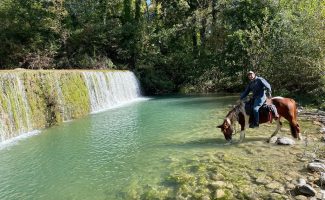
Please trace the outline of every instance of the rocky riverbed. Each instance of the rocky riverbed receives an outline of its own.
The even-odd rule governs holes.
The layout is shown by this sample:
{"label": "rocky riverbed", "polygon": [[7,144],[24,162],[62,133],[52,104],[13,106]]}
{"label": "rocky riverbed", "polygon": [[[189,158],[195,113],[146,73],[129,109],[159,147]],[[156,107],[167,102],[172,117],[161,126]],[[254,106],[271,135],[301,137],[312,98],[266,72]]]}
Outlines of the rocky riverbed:
{"label": "rocky riverbed", "polygon": [[[322,117],[318,117],[318,113],[305,112],[299,115],[299,122],[302,129],[303,141],[296,141],[289,145],[278,145],[276,141],[274,144],[266,141],[274,129],[274,124],[264,124],[258,129],[251,129],[247,131],[246,138],[243,143],[230,145],[223,148],[218,147],[213,151],[209,151],[193,155],[191,159],[175,159],[172,154],[166,161],[170,163],[169,168],[170,173],[163,175],[163,179],[159,185],[149,185],[144,188],[132,187],[125,196],[129,199],[200,199],[204,200],[215,199],[325,199],[325,143],[323,140],[324,134],[324,122]],[[278,135],[281,138],[291,139],[289,128],[285,122],[284,127]]]}

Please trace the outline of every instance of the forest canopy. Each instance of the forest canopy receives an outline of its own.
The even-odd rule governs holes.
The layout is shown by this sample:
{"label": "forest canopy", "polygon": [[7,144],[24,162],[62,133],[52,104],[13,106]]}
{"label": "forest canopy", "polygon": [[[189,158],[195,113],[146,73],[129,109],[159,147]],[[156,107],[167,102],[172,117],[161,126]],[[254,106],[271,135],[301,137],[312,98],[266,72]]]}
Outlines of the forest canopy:
{"label": "forest canopy", "polygon": [[136,72],[148,94],[176,92],[240,92],[247,82],[246,71],[253,70],[268,80],[273,87],[273,94],[296,97],[301,100],[305,99],[325,107],[325,0],[167,0],[84,0],[80,1],[74,0],[0,0],[0,69],[26,68],[31,69],[127,69]]}

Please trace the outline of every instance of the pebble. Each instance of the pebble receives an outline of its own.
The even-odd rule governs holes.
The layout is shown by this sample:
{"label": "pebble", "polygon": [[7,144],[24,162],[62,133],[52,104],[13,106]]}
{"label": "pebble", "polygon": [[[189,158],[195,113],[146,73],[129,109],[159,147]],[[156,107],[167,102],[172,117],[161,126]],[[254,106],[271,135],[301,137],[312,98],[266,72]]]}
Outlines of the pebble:
{"label": "pebble", "polygon": [[268,184],[269,183],[269,179],[268,181],[265,176],[259,176],[261,177],[257,177],[255,181],[257,182],[255,183],[262,184],[265,185],[263,184]]}
{"label": "pebble", "polygon": [[225,197],[225,193],[222,189],[218,189],[215,191],[214,198],[215,199],[220,199],[224,197]]}
{"label": "pebble", "polygon": [[216,189],[225,187],[226,185],[226,183],[222,181],[213,181],[215,182],[211,182],[210,184],[212,187],[212,188]]}
{"label": "pebble", "polygon": [[226,178],[221,174],[217,174],[213,173],[214,174],[211,174],[210,178],[213,180],[217,181],[218,180],[222,181],[223,180]]}
{"label": "pebble", "polygon": [[274,136],[269,139],[269,143],[274,144],[277,142],[278,137],[276,136]]}
{"label": "pebble", "polygon": [[297,195],[299,196],[295,196],[295,200],[308,200],[308,198],[307,197],[302,195]]}
{"label": "pebble", "polygon": [[295,185],[291,183],[286,183],[286,186],[285,187],[289,190],[291,190],[295,188]]}
{"label": "pebble", "polygon": [[203,200],[211,200],[209,196],[204,196],[200,199]]}
{"label": "pebble", "polygon": [[273,189],[273,190],[279,188],[283,186],[279,183],[277,182],[272,182],[268,184],[267,183],[266,188]]}

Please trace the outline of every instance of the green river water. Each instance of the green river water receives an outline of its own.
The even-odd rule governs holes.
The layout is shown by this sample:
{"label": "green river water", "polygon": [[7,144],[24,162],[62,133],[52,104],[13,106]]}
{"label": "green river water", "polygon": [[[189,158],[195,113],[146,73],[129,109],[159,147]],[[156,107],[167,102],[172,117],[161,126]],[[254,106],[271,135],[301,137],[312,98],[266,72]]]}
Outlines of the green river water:
{"label": "green river water", "polygon": [[[294,173],[304,168],[304,163],[297,158],[305,150],[303,141],[292,147],[285,147],[272,145],[265,142],[275,128],[275,124],[262,126],[255,132],[248,130],[245,141],[241,144],[226,146],[222,133],[214,127],[222,122],[229,109],[228,105],[233,103],[239,98],[235,96],[214,96],[175,96],[156,98],[90,115],[84,118],[59,125],[42,131],[37,135],[20,141],[15,144],[2,147],[0,151],[0,199],[113,199],[154,199],[173,198],[182,199],[191,194],[191,199],[199,199],[203,196],[213,198],[213,189],[209,188],[209,176],[214,172],[221,175],[223,181],[228,183],[225,189],[228,198],[249,198],[250,192],[261,198],[273,192],[265,185],[255,182],[260,175],[270,182],[285,183],[284,173]],[[317,134],[317,127],[309,122],[304,122],[301,126],[311,134]],[[291,174],[292,180],[300,174]],[[291,137],[288,131],[281,134]],[[283,192],[279,194],[285,197],[287,192]],[[233,138],[238,140],[239,136]]]}

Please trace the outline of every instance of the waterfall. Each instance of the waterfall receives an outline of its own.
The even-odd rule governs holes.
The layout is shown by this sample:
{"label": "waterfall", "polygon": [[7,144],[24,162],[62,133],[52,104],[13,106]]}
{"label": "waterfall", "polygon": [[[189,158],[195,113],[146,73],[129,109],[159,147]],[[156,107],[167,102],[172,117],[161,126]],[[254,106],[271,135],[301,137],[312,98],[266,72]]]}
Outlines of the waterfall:
{"label": "waterfall", "polygon": [[69,70],[59,71],[52,70],[46,71],[37,71],[23,70],[21,71],[10,71],[0,72],[0,142],[22,135],[35,130],[45,128],[63,122],[79,118],[88,114],[98,112],[119,106],[137,100],[141,97],[140,85],[135,75],[129,71],[67,71]]}
{"label": "waterfall", "polygon": [[91,112],[97,112],[118,106],[127,103],[136,99],[141,96],[140,89],[138,81],[133,73],[127,71],[125,72],[113,72],[115,73],[109,72],[83,72],[88,90],[90,92],[90,96]]}

